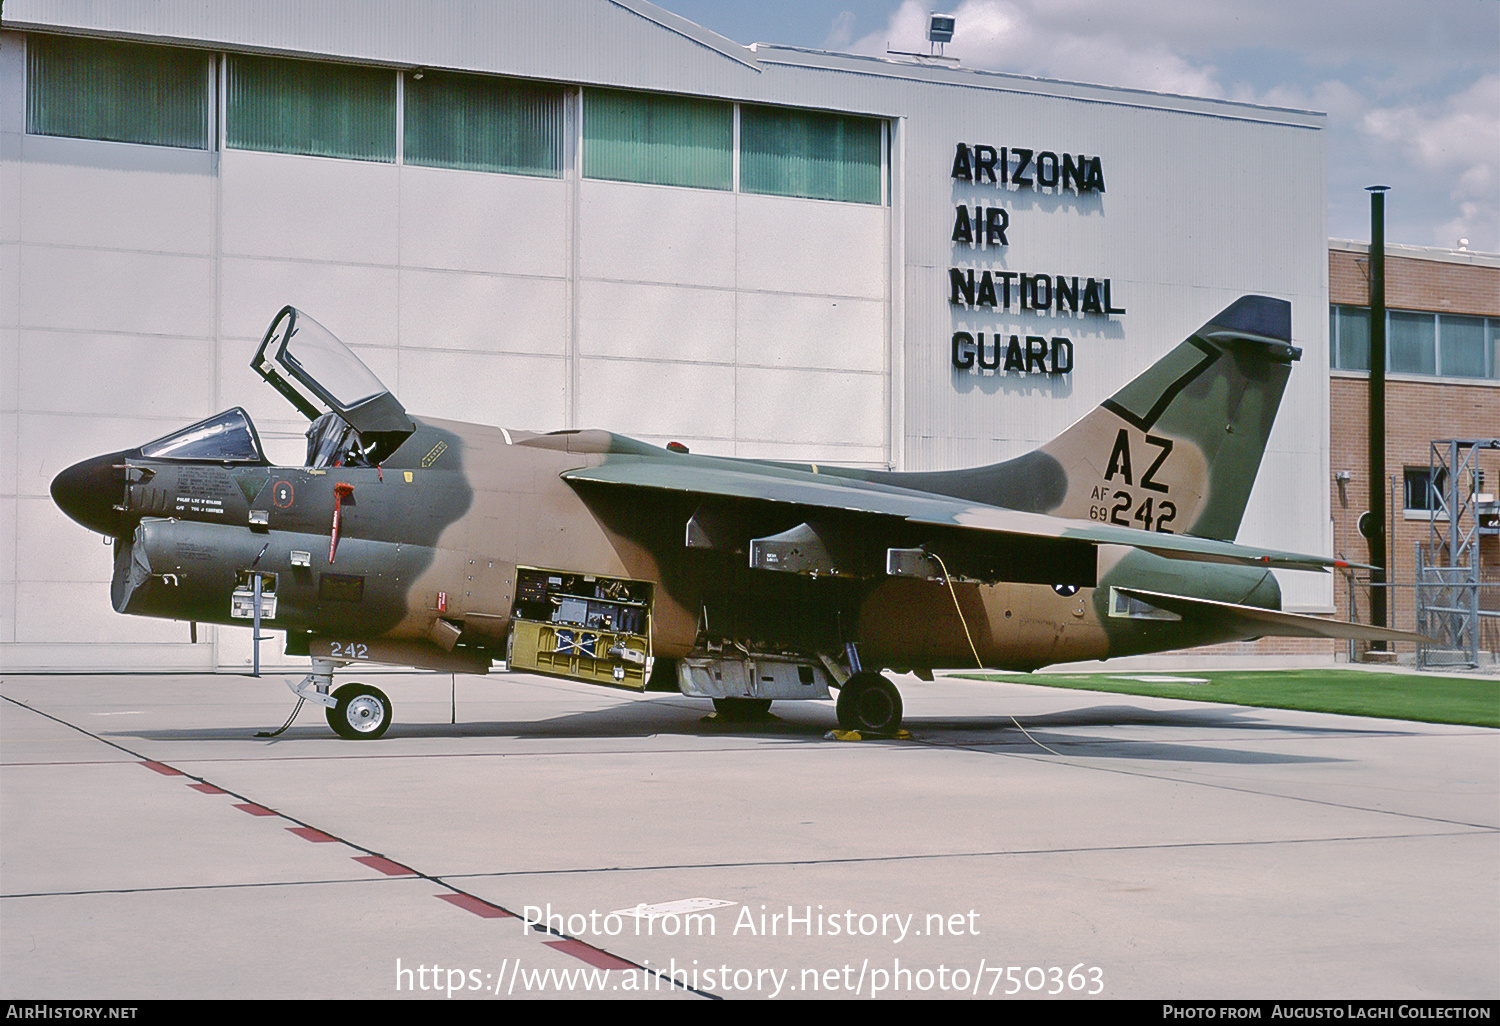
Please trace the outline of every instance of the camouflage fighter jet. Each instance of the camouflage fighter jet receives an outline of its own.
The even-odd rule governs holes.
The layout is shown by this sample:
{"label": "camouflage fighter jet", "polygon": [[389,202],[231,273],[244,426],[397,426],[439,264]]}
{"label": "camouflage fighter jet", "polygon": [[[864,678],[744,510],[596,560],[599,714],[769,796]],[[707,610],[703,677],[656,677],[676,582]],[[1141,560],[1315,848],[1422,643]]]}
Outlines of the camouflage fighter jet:
{"label": "camouflage fighter jet", "polygon": [[775,699],[827,699],[834,688],[842,727],[889,734],[901,725],[902,702],[884,669],[930,678],[934,667],[1020,670],[1272,635],[1409,639],[1413,636],[1283,612],[1272,568],[1326,570],[1338,560],[1233,545],[1293,361],[1288,302],[1248,295],[1233,304],[1117,393],[1041,449],[999,465],[908,474],[704,456],[596,430],[539,433],[413,417],[337,337],[291,306],[276,315],[251,366],[310,419],[305,466],[273,467],[246,412],[238,407],[141,446],[86,460],[58,474],[51,495],[71,518],[114,539],[113,606],[119,613],[286,630],[288,654],[311,656],[313,671],[292,690],[325,707],[329,725],[344,738],[379,738],[393,719],[389,697],[365,683],[333,687],[333,671],[365,661],[484,674],[492,665],[632,690],[667,690],[710,699],[726,718],[761,715]]}

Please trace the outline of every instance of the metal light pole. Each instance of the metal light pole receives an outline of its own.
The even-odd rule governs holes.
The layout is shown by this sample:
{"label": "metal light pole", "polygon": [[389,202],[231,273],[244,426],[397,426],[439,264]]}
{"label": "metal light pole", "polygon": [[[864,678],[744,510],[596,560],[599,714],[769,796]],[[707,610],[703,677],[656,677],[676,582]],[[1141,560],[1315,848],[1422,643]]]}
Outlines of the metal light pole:
{"label": "metal light pole", "polygon": [[[1384,195],[1388,186],[1368,187],[1371,201],[1371,224],[1369,296],[1370,315],[1369,332],[1368,473],[1370,512],[1370,561],[1375,567],[1371,575],[1372,591],[1370,604],[1372,625],[1387,627],[1387,548],[1385,504],[1386,456],[1385,401],[1386,369],[1386,311],[1384,233]],[[1385,642],[1374,642],[1372,648],[1383,651],[1386,647]]]}

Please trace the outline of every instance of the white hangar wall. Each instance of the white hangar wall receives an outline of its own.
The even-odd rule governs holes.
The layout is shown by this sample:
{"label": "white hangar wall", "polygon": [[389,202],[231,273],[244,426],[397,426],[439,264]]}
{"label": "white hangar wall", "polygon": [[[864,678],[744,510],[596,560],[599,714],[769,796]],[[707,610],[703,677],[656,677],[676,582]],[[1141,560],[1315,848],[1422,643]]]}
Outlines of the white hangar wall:
{"label": "white hangar wall", "polygon": [[[0,35],[0,665],[7,669],[240,669],[249,662],[248,631],[200,629],[201,645],[188,645],[186,625],[120,617],[108,605],[109,553],[50,503],[50,479],[77,459],[145,441],[233,404],[247,407],[276,459],[300,460],[303,421],[247,368],[269,318],[286,302],[302,307],[348,341],[414,412],[541,430],[593,426],[728,455],[927,469],[1006,459],[1051,437],[1244,292],[1292,300],[1294,343],[1304,347],[1240,538],[1309,551],[1327,550],[1327,301],[1322,116],[770,47],[743,48],[647,3],[571,0],[494,5],[368,0],[354,19],[347,4],[8,1]],[[206,150],[27,134],[26,39],[34,33],[106,36],[207,50],[218,83],[221,53],[254,52],[367,63],[396,71],[433,67],[539,79],[565,85],[562,175],[552,178],[289,154],[226,148],[220,91]],[[857,203],[600,180],[582,175],[580,87],[593,84],[879,117],[884,125],[882,203]],[[951,267],[1110,279],[1116,313],[1106,317],[966,309],[951,302]],[[953,180],[958,143],[1098,156],[1105,191],[1001,189]],[[1056,376],[954,369],[949,339],[957,330],[1069,339],[1074,367]],[[1004,208],[1007,245],[977,249],[951,242],[957,205]],[[1329,583],[1285,577],[1289,606],[1329,606]]]}

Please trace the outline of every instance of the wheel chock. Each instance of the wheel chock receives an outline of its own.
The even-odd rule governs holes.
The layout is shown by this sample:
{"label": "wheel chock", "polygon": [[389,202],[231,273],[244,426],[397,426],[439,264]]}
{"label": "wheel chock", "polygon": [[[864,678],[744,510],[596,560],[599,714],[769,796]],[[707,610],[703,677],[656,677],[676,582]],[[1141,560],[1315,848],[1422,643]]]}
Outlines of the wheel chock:
{"label": "wheel chock", "polygon": [[824,740],[847,741],[861,741],[866,739],[893,740],[911,740],[911,734],[906,729],[899,729],[893,733],[863,733],[859,731],[845,731],[836,729],[824,734]]}

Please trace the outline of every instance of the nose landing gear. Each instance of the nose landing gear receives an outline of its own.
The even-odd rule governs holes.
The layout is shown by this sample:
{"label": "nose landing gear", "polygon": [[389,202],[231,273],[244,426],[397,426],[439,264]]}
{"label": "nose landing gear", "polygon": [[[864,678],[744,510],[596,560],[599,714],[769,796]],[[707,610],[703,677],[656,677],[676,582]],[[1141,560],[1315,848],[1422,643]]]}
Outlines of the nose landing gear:
{"label": "nose landing gear", "polygon": [[392,720],[392,703],[381,689],[359,683],[346,683],[333,691],[332,678],[333,670],[348,664],[314,656],[311,671],[301,682],[287,681],[288,686],[299,700],[287,722],[276,731],[256,733],[256,737],[276,737],[286,731],[307,700],[324,706],[327,721],[331,729],[342,738],[350,740],[374,740],[384,735]]}
{"label": "nose landing gear", "polygon": [[389,698],[377,688],[359,683],[347,683],[335,690],[332,696],[337,703],[325,710],[328,724],[340,737],[350,740],[377,739],[385,733],[392,719],[392,707]]}

